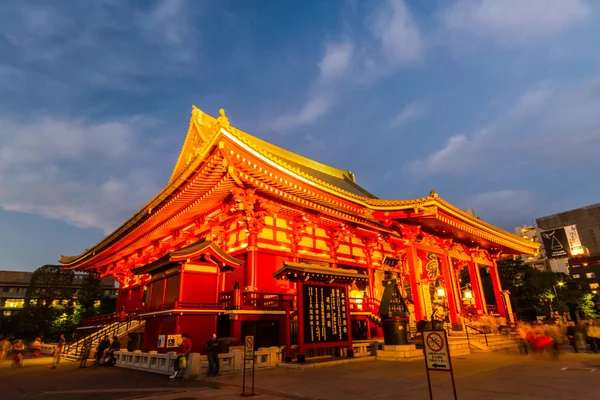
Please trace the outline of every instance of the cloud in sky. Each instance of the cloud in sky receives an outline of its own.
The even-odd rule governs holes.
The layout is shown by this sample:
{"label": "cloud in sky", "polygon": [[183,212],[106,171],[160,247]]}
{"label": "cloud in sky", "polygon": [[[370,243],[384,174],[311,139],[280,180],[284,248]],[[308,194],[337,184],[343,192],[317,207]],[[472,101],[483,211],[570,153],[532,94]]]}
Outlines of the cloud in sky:
{"label": "cloud in sky", "polygon": [[390,128],[397,128],[423,117],[427,114],[427,108],[424,104],[417,102],[412,102],[407,104],[395,115],[391,118],[389,125]]}
{"label": "cloud in sky", "polygon": [[574,28],[589,17],[591,12],[589,3],[584,0],[461,0],[454,3],[441,13],[443,23],[448,30],[477,35],[486,38],[490,38],[503,43],[521,43],[554,35],[566,30]]}
{"label": "cloud in sky", "polygon": [[[17,121],[5,116],[0,119],[0,207],[7,210],[31,213],[58,220],[83,228],[98,227],[108,233],[122,222],[123,216],[131,210],[132,206],[141,206],[155,195],[160,188],[161,179],[168,171],[162,170],[166,165],[153,159],[152,145],[143,139],[142,132],[158,122],[149,117],[136,117],[125,120],[94,123],[82,120],[55,119],[47,116],[31,121]],[[130,162],[137,166],[132,169]]]}
{"label": "cloud in sky", "polygon": [[392,66],[400,65],[418,60],[422,57],[425,47],[425,42],[412,14],[406,5],[404,1],[396,0],[389,0],[386,5],[379,8],[375,11],[370,27],[381,48],[382,54]]}
{"label": "cloud in sky", "polygon": [[340,78],[348,71],[353,53],[354,49],[354,44],[350,42],[342,42],[340,43],[327,43],[326,46],[325,53],[322,59],[319,63],[320,73],[320,79],[325,82]]}
{"label": "cloud in sky", "polygon": [[[371,84],[396,71],[401,67],[419,60],[423,56],[425,44],[416,21],[403,0],[389,0],[379,4],[365,19],[359,19],[359,26],[355,28],[357,32],[366,32],[370,34],[346,34],[346,39],[341,42],[326,42],[325,52],[318,64],[320,72],[313,82],[303,106],[296,111],[286,113],[275,119],[271,126],[275,131],[286,131],[311,124],[331,111],[343,93],[351,91],[354,86],[360,83],[370,82]],[[360,53],[354,50],[361,48]],[[338,79],[345,76],[343,81]]]}

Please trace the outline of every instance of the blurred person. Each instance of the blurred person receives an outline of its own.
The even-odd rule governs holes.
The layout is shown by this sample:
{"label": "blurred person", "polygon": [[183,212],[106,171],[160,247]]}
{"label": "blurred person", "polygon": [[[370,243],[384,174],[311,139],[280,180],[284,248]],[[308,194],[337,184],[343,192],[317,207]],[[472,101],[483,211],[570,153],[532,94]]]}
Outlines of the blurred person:
{"label": "blurred person", "polygon": [[598,351],[598,347],[600,340],[600,329],[595,321],[590,321],[586,329],[587,341],[590,346],[590,350],[595,353],[599,352]]}
{"label": "blurred person", "polygon": [[96,355],[95,360],[96,358],[95,365],[101,364],[100,363],[102,358],[106,350],[110,347],[111,343],[108,335],[105,335],[103,339],[100,340],[96,348]]}
{"label": "blurred person", "polygon": [[34,357],[39,357],[40,355],[42,342],[40,337],[38,337],[31,343],[32,355]]}
{"label": "blurred person", "polygon": [[17,340],[13,346],[13,361],[12,366],[15,367],[23,367],[23,359],[25,348],[23,341],[19,339],[20,340]]}
{"label": "blurred person", "polygon": [[11,344],[7,337],[0,339],[0,366],[1,366],[11,346]]}
{"label": "blurred person", "polygon": [[220,368],[218,355],[219,351],[219,341],[216,334],[217,333],[213,334],[211,339],[209,339],[206,346],[209,365],[208,376],[219,376]]}
{"label": "blurred person", "polygon": [[55,369],[58,364],[60,364],[60,362],[62,355],[66,342],[64,333],[61,333],[59,339],[59,340],[53,353],[53,358],[52,365],[51,369]]}
{"label": "blurred person", "polygon": [[[183,372],[187,367],[187,362],[188,356],[192,349],[192,342],[187,334],[188,333],[182,333],[181,336],[183,340],[180,346],[180,353],[177,357],[174,366],[175,373],[170,376],[170,379],[174,379],[178,378],[182,376],[184,372]],[[209,370],[210,368],[210,357],[209,359]]]}
{"label": "blurred person", "polygon": [[120,351],[120,343],[117,336],[114,336],[109,348],[107,352],[107,354],[109,358],[108,365],[112,366],[116,363],[116,359],[114,354],[116,351]]}
{"label": "blurred person", "polygon": [[572,348],[575,353],[579,353],[579,351],[577,345],[577,327],[576,327],[574,322],[569,322],[568,324],[566,333],[568,341]]}
{"label": "blurred person", "polygon": [[91,338],[87,337],[84,341],[80,364],[79,368],[86,368],[86,364],[91,352],[92,343]]}

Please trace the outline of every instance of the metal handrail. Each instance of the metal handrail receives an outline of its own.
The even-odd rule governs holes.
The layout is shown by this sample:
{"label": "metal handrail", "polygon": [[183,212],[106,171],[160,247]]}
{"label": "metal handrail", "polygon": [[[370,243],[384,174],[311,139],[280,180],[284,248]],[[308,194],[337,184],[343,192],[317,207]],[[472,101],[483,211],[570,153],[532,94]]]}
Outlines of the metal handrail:
{"label": "metal handrail", "polygon": [[483,331],[479,329],[469,325],[464,324],[467,329],[465,329],[468,341],[470,340],[468,328],[472,329],[477,332],[484,335],[486,346],[488,346],[489,348],[487,334]]}
{"label": "metal handrail", "polygon": [[121,328],[125,326],[125,331],[129,331],[131,322],[138,319],[138,312],[134,312],[126,315],[125,319],[114,322],[83,338],[79,340],[74,343],[70,343],[66,348],[65,354],[71,351],[73,345],[75,345],[75,354],[78,355],[81,346],[87,341],[92,343],[101,337],[106,335],[110,336],[118,333]]}

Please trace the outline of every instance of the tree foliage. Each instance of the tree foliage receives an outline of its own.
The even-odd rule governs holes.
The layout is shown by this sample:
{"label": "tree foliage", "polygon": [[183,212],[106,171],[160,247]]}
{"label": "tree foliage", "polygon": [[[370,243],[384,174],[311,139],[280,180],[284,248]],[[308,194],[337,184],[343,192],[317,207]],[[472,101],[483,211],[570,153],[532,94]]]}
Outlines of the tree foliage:
{"label": "tree foliage", "polygon": [[23,310],[19,314],[19,330],[17,334],[27,337],[43,336],[52,333],[50,328],[58,317],[63,315],[70,316],[73,314],[74,303],[73,298],[74,293],[73,284],[74,272],[69,270],[62,270],[59,266],[49,265],[45,265],[35,270],[25,296],[25,305]]}
{"label": "tree foliage", "polygon": [[543,271],[524,263],[521,258],[508,258],[498,262],[498,271],[503,289],[510,291],[510,296],[513,309],[521,319],[532,320],[539,315],[549,315],[550,311],[569,312],[577,309],[582,317],[590,317],[595,315],[594,305],[591,299],[591,295],[583,292],[569,281],[569,277],[565,274]]}
{"label": "tree foliage", "polygon": [[80,308],[81,317],[86,318],[94,316],[98,314],[98,310],[95,306],[97,301],[100,300],[102,294],[101,281],[98,275],[90,273],[84,278],[80,288],[77,290],[77,302]]}

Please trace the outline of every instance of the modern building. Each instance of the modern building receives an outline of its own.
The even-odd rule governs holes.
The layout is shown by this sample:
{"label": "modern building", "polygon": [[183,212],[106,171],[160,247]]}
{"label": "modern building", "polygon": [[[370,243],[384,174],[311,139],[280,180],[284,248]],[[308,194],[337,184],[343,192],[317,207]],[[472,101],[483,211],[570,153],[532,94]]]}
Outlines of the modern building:
{"label": "modern building", "polygon": [[[569,244],[563,246],[559,237],[552,237],[557,241],[549,243],[557,243],[558,254],[561,255],[562,247],[566,248],[563,257],[552,257],[548,255],[548,259],[554,270],[558,269],[569,274],[573,280],[578,280],[581,284],[582,288],[594,290],[598,289],[600,282],[600,203],[536,219],[540,234],[557,231],[556,235],[561,234],[560,229],[568,233],[562,234]],[[571,236],[576,236],[576,243],[572,243]],[[545,249],[546,255],[549,250]]]}
{"label": "modern building", "polygon": [[[521,258],[524,264],[530,264],[536,268],[543,271],[547,270],[550,268],[544,252],[543,246],[541,246],[539,254],[533,255],[521,255]],[[536,243],[540,243],[538,228],[534,226],[530,225],[523,225],[514,229],[515,234],[522,237],[523,239],[531,241]]]}
{"label": "modern building", "polygon": [[[18,311],[24,307],[27,289],[30,283],[33,272],[15,271],[0,271],[0,311],[3,316],[9,316]],[[110,277],[103,277],[101,283],[103,296],[110,296],[115,295],[117,291],[114,278]],[[76,273],[72,282],[71,288],[75,294],[88,274]]]}
{"label": "modern building", "polygon": [[[410,311],[411,321],[430,320],[433,310],[446,309],[450,329],[464,330],[464,322],[491,313],[512,319],[508,293],[501,288],[496,261],[505,256],[538,254],[539,244],[497,228],[446,202],[434,190],[426,197],[410,200],[381,200],[360,186],[350,171],[337,169],[290,152],[259,139],[231,126],[223,110],[216,119],[194,107],[183,148],[167,186],[105,239],[79,255],[60,258],[64,268],[80,271],[95,271],[104,276],[113,276],[120,284],[116,307],[145,320],[142,350],[168,351],[175,336],[185,332],[197,343],[205,342],[215,331],[219,336],[241,339],[246,335],[255,334],[255,346],[297,345],[297,358],[300,362],[310,350],[345,347],[351,352],[352,340],[382,337],[383,329],[379,308],[385,285],[395,285]],[[487,302],[482,289],[481,268],[489,269],[495,299]]]}
{"label": "modern building", "polygon": [[576,225],[577,231],[582,244],[587,248],[590,254],[600,254],[600,203],[596,204],[555,214],[535,219],[537,227],[543,231],[569,226]]}

